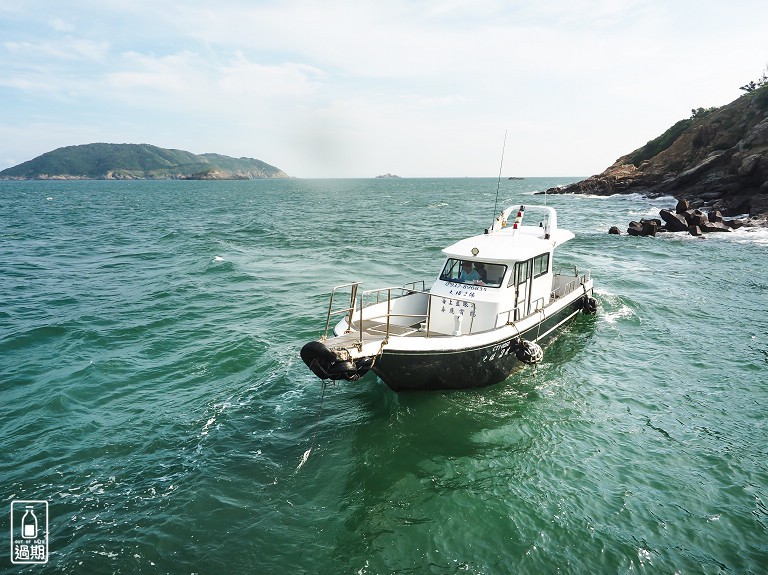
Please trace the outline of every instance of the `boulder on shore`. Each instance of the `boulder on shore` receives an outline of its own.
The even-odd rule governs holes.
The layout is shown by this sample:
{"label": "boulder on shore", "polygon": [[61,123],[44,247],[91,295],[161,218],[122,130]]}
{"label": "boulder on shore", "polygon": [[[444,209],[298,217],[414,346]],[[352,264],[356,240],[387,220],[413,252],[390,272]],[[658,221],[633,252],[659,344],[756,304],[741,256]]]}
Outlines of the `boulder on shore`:
{"label": "boulder on shore", "polygon": [[688,231],[688,227],[689,225],[684,217],[680,214],[674,213],[669,210],[663,209],[659,211],[661,219],[665,222],[667,230],[673,232]]}
{"label": "boulder on shore", "polygon": [[[688,208],[689,204],[687,200],[679,200],[675,212],[667,209],[660,210],[659,214],[661,219],[643,219],[639,222],[631,221],[628,226],[627,233],[633,236],[654,236],[659,232],[686,232],[694,236],[701,236],[705,233],[716,232],[729,232],[742,226],[744,222],[740,220],[724,220],[719,210],[708,213],[695,209]],[[608,234],[620,234],[618,227],[612,225]]]}

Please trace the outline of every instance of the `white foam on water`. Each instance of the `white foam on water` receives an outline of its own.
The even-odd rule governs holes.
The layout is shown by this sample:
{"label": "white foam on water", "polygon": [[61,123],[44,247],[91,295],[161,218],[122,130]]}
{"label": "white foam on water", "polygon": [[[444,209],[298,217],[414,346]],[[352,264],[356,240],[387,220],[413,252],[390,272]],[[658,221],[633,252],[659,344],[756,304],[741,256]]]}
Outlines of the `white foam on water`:
{"label": "white foam on water", "polygon": [[213,409],[213,414],[207,421],[204,425],[201,431],[200,436],[207,436],[209,433],[213,425],[215,424],[218,417],[220,415],[227,409],[232,406],[232,402],[226,401],[225,402],[214,404]]}
{"label": "white foam on water", "polygon": [[624,304],[618,310],[606,313],[601,316],[601,319],[607,323],[613,324],[614,323],[621,319],[632,316],[634,312],[633,313],[632,309],[628,306]]}
{"label": "white foam on water", "polygon": [[299,470],[306,462],[307,461],[312,450],[312,448],[308,448],[303,454],[299,464],[298,465],[295,471],[299,471]]}
{"label": "white foam on water", "polygon": [[599,298],[601,304],[598,313],[598,317],[603,321],[610,324],[614,324],[619,320],[624,318],[631,317],[634,313],[633,309],[621,300],[619,296],[604,289],[596,288],[593,293]]}
{"label": "white foam on water", "polygon": [[760,245],[768,245],[768,228],[764,227],[746,227],[746,226],[730,232],[730,234],[726,233],[722,234],[723,238],[740,243],[746,243]]}
{"label": "white foam on water", "polygon": [[204,426],[201,432],[201,435],[205,436],[209,433],[209,429],[212,424],[216,421],[216,417],[214,416],[209,419]]}

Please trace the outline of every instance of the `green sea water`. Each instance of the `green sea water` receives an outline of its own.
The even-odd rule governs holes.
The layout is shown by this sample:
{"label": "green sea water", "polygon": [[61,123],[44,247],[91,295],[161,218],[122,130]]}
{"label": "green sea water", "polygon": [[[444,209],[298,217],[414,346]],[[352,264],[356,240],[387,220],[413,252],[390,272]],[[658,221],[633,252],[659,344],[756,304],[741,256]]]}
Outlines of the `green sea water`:
{"label": "green sea water", "polygon": [[[548,196],[562,226],[578,236],[559,250],[556,262],[591,270],[600,307],[596,317],[582,316],[545,351],[544,361],[495,386],[468,391],[395,394],[369,373],[363,380],[323,387],[297,356],[302,344],[321,335],[330,287],[360,279],[370,288],[434,278],[443,263],[440,248],[491,225],[497,184],[495,179],[398,179],[211,182],[0,182],[0,552],[0,571],[11,573],[331,574],[768,573],[768,231],[750,228],[700,239],[678,234],[646,238],[607,235],[608,228],[675,206],[672,198]],[[44,566],[11,564],[10,508],[14,500],[46,500],[48,507],[49,562]],[[500,182],[499,206],[544,201],[532,192],[571,180],[543,178]]]}

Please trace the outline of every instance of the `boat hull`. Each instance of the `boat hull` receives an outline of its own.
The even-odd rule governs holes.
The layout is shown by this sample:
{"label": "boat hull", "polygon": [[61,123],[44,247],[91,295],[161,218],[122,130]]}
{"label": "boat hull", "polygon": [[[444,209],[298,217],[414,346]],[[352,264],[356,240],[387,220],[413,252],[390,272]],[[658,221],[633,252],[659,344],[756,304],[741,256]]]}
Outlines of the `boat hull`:
{"label": "boat hull", "polygon": [[590,292],[575,300],[556,313],[518,335],[504,337],[483,345],[450,350],[428,351],[399,350],[386,347],[370,369],[387,385],[394,391],[464,389],[487,386],[503,381],[524,364],[516,356],[519,338],[544,346],[555,338],[565,326],[575,319],[583,310],[585,298],[592,296]]}

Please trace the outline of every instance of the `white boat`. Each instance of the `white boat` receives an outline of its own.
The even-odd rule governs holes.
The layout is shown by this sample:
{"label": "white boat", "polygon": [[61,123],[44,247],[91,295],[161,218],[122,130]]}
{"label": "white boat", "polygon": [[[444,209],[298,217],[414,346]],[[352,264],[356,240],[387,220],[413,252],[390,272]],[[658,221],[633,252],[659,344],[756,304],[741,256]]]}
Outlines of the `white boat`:
{"label": "white boat", "polygon": [[[399,287],[380,288],[363,291],[359,282],[334,287],[331,293],[324,334],[319,340],[307,343],[301,350],[301,357],[314,374],[323,379],[355,381],[371,370],[394,391],[414,390],[459,389],[484,386],[503,381],[519,366],[539,362],[543,355],[542,347],[580,313],[595,313],[597,309],[590,272],[580,273],[575,267],[554,272],[554,253],[556,248],[575,236],[572,232],[558,228],[556,209],[545,206],[530,206],[528,210],[544,214],[534,225],[523,225],[526,208],[522,206],[502,211],[489,229],[482,234],[464,239],[442,250],[447,259],[430,288],[422,280]],[[342,316],[328,337],[332,318]]]}

